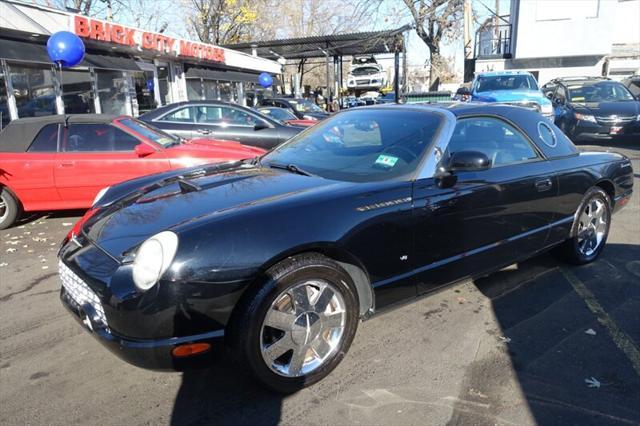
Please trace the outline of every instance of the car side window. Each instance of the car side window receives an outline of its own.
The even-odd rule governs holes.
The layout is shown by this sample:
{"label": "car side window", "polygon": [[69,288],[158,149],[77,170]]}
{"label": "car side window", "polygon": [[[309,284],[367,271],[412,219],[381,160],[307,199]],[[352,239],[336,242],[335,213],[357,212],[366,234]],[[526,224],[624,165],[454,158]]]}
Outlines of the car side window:
{"label": "car side window", "polygon": [[48,124],[43,127],[34,139],[27,151],[30,152],[57,152],[58,132],[58,124]]}
{"label": "car side window", "polygon": [[107,124],[71,124],[65,130],[65,136],[62,145],[62,152],[98,152],[121,151],[132,151],[136,145],[140,143],[136,138],[121,130]]}
{"label": "car side window", "polygon": [[538,158],[537,153],[525,136],[511,125],[499,119],[490,117],[473,117],[459,120],[447,148],[447,158],[455,152],[464,151],[475,151],[483,153],[491,160],[493,166],[501,166],[533,160]]}
{"label": "car side window", "polygon": [[193,123],[195,114],[195,107],[184,107],[170,113],[160,118],[160,121],[168,121],[186,123]]}
{"label": "car side window", "polygon": [[196,116],[195,114],[196,123],[217,124],[221,125],[254,126],[258,123],[259,119],[256,117],[246,112],[236,108],[224,106],[196,106]]}
{"label": "car side window", "polygon": [[558,85],[557,88],[554,98],[556,100],[560,102],[561,103],[565,103],[566,99],[566,91],[562,85]]}

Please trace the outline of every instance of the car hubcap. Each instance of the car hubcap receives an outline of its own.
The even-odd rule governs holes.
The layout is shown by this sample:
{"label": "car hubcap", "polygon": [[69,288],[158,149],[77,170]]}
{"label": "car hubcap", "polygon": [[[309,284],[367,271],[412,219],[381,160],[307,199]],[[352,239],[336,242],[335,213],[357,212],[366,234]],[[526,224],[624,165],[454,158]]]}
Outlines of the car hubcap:
{"label": "car hubcap", "polygon": [[280,375],[288,377],[296,377],[310,373],[326,363],[337,350],[342,339],[346,320],[346,310],[343,297],[334,286],[324,280],[313,280],[298,284],[279,295],[270,306],[263,323],[260,336],[262,357],[271,370]]}
{"label": "car hubcap", "polygon": [[579,218],[579,223],[577,236],[578,240],[578,248],[581,253],[586,256],[592,255],[601,245],[606,233],[608,217],[606,208],[603,201],[598,199],[592,199],[585,207]]}
{"label": "car hubcap", "polygon": [[7,206],[6,201],[3,196],[0,195],[0,222],[2,222],[5,218],[8,213],[8,209]]}

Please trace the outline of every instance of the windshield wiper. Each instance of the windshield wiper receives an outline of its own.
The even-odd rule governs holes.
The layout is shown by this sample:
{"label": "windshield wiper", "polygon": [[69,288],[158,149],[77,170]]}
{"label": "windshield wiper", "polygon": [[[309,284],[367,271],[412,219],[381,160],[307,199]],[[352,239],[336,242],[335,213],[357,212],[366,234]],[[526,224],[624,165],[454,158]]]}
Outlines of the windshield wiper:
{"label": "windshield wiper", "polygon": [[287,165],[276,163],[269,163],[268,166],[272,168],[281,169],[289,171],[293,173],[294,173],[306,176],[314,176],[313,174],[300,168],[294,164],[287,164]]}

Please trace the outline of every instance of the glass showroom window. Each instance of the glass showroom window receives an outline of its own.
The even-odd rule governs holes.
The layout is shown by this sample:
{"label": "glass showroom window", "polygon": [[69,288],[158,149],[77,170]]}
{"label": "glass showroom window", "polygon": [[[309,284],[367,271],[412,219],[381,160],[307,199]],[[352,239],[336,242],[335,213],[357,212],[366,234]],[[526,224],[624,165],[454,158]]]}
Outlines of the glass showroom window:
{"label": "glass showroom window", "polygon": [[202,83],[200,78],[190,78],[186,80],[187,90],[187,98],[190,100],[202,100]]}
{"label": "glass showroom window", "polygon": [[204,100],[219,100],[220,96],[218,88],[218,82],[215,80],[203,80],[204,96]]}
{"label": "glass showroom window", "polygon": [[6,85],[6,81],[4,71],[0,64],[0,131],[9,123],[10,119],[10,115]]}
{"label": "glass showroom window", "polygon": [[52,115],[57,113],[56,104],[56,99],[54,87],[54,76],[51,67],[29,67],[13,65],[9,65],[10,77],[18,113],[18,117],[34,117],[39,116]]}
{"label": "glass showroom window", "polygon": [[66,114],[77,113],[95,113],[94,95],[91,74],[87,71],[73,71],[64,69],[62,73],[62,97]]}
{"label": "glass showroom window", "polygon": [[219,85],[220,96],[220,100],[228,102],[234,102],[235,100],[235,91],[232,83],[228,82],[220,82]]}
{"label": "glass showroom window", "polygon": [[154,73],[151,71],[138,71],[136,72],[132,72],[133,81],[135,88],[136,98],[138,106],[138,114],[142,114],[151,110],[155,109],[156,106],[154,90]]}
{"label": "glass showroom window", "polygon": [[171,98],[169,92],[169,71],[168,66],[159,66],[157,69],[159,90],[160,94],[160,98],[163,106],[168,104],[171,103]]}
{"label": "glass showroom window", "polygon": [[99,97],[101,112],[107,114],[112,114],[116,115],[127,114],[126,102],[126,85],[125,78],[122,72],[118,71],[114,71],[96,70],[97,80],[97,86]]}

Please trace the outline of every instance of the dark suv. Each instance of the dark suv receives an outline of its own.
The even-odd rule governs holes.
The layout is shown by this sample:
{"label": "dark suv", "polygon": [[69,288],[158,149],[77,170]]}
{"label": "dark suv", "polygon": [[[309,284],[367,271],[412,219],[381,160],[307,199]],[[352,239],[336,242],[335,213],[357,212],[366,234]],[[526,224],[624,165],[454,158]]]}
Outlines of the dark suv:
{"label": "dark suv", "polygon": [[554,108],[555,122],[572,141],[591,140],[608,140],[625,136],[640,136],[640,104],[623,84],[606,78],[594,77],[582,78],[560,78],[553,81],[555,85],[553,92],[549,92],[547,96],[551,98]]}

